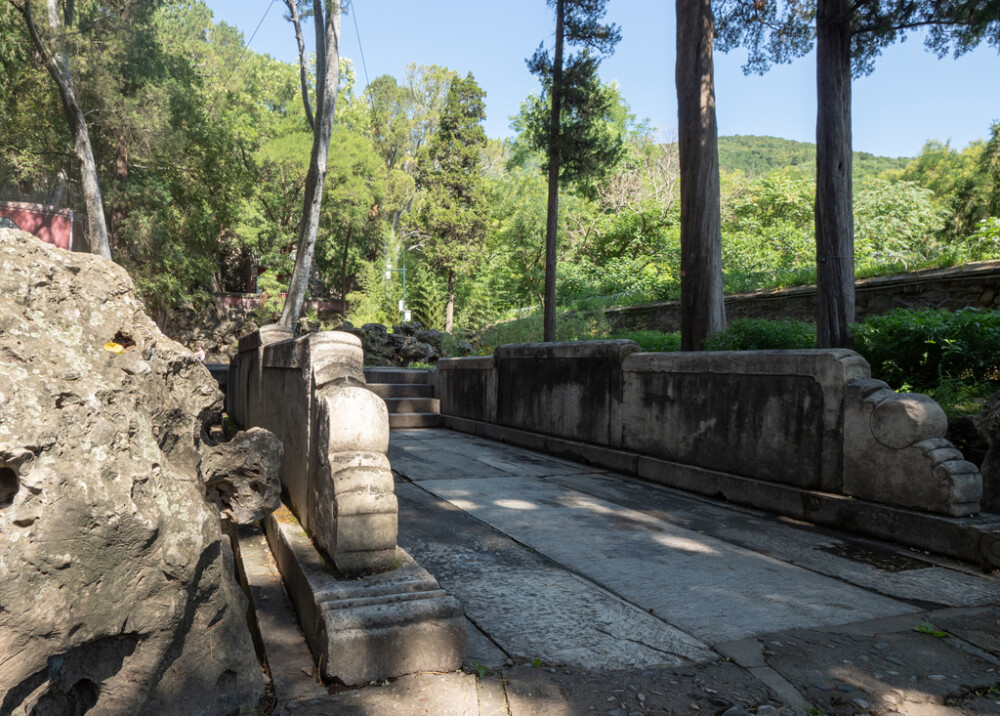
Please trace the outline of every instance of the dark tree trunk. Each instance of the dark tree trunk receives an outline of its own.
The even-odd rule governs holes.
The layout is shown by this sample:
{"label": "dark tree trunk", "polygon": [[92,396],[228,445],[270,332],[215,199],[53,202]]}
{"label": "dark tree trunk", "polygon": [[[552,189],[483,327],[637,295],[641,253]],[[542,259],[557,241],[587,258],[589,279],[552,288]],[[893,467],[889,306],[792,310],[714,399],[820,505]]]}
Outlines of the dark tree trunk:
{"label": "dark tree trunk", "polygon": [[677,0],[677,53],[675,73],[678,107],[681,213],[681,318],[682,350],[701,350],[707,337],[725,328],[726,323],[722,280],[719,170],[715,106],[713,56],[714,24],[710,0]]}
{"label": "dark tree trunk", "polygon": [[852,203],[851,59],[850,54],[850,5],[848,0],[819,0],[817,6],[817,183],[815,213],[818,312],[817,317],[817,343],[820,348],[852,347],[853,341],[848,328],[855,318],[854,253],[854,233]]}
{"label": "dark tree trunk", "polygon": [[543,321],[543,341],[548,342],[554,341],[556,332],[556,283],[557,247],[560,154],[559,146],[563,60],[564,18],[564,0],[557,0],[555,47],[551,91],[551,120],[548,163],[548,196],[546,226],[546,249]]}
{"label": "dark tree trunk", "polygon": [[317,96],[313,129],[313,142],[304,198],[304,210],[300,225],[295,264],[279,322],[281,326],[294,330],[302,310],[311,272],[319,222],[339,78],[340,7],[337,1],[327,1],[325,14],[323,0],[313,0],[314,15],[313,19],[316,29]]}

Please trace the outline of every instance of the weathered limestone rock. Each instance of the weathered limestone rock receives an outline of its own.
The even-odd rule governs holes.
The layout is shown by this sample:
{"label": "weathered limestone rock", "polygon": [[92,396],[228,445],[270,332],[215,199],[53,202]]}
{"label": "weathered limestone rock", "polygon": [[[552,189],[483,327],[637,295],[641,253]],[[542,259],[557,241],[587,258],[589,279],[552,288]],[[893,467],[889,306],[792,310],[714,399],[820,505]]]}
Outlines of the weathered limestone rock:
{"label": "weathered limestone rock", "polygon": [[199,471],[205,484],[208,498],[236,524],[244,525],[258,522],[279,507],[281,502],[281,489],[278,475],[282,453],[282,444],[274,434],[262,428],[252,428],[236,434],[230,441],[203,448],[203,456],[199,466]]}
{"label": "weathered limestone rock", "polygon": [[186,349],[163,336],[145,314],[126,271],[98,257],[55,249],[22,232],[0,229],[0,714],[229,714],[256,706],[264,685],[245,620],[246,603],[234,579],[231,548],[221,533],[218,512],[207,500],[196,469],[205,420],[221,409],[221,396],[204,367]]}
{"label": "weathered limestone rock", "polygon": [[857,379],[847,383],[844,418],[844,493],[855,497],[954,516],[963,516],[979,512],[982,493],[982,480],[976,466],[964,460],[963,456],[944,436],[947,430],[947,419],[941,407],[927,396],[916,394],[897,394],[881,381],[870,379]]}
{"label": "weathered limestone rock", "polygon": [[982,411],[976,419],[976,429],[989,446],[981,468],[983,488],[982,506],[985,512],[1000,512],[1000,393],[988,400]]}

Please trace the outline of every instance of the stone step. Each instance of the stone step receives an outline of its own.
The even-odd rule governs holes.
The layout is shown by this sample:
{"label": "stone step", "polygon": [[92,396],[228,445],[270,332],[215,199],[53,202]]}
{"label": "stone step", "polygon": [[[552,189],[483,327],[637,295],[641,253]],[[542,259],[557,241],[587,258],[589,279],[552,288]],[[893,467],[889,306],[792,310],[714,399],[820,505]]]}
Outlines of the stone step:
{"label": "stone step", "polygon": [[389,420],[390,429],[432,428],[441,426],[441,415],[437,413],[422,412],[418,413],[389,413]]}
{"label": "stone step", "polygon": [[419,384],[430,384],[432,370],[427,369],[409,369],[373,367],[364,369],[366,381],[370,383]]}
{"label": "stone step", "polygon": [[382,383],[369,383],[367,388],[384,399],[399,398],[429,398],[433,397],[433,386],[426,384]]}
{"label": "stone step", "polygon": [[428,397],[414,398],[399,398],[391,397],[384,399],[387,405],[390,414],[419,413],[440,413],[440,400]]}

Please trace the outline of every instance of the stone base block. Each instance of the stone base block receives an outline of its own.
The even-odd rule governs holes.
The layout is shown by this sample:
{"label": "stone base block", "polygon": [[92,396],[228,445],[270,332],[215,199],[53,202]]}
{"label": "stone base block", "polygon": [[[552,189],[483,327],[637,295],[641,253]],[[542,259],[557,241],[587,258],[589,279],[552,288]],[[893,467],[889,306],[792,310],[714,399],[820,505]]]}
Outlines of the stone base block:
{"label": "stone base block", "polygon": [[317,550],[292,513],[284,506],[265,520],[265,530],[271,549],[297,612],[309,646],[324,676],[351,686],[421,671],[450,671],[460,668],[466,651],[466,625],[459,603],[439,587],[435,579],[403,550],[397,547],[396,566],[390,571],[357,579],[344,577]]}

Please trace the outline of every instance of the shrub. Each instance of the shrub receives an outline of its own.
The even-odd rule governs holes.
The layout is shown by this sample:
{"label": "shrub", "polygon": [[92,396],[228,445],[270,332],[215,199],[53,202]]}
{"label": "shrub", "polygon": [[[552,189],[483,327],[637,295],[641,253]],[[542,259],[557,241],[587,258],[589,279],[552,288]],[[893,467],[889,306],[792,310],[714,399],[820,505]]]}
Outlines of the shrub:
{"label": "shrub", "polygon": [[949,379],[967,382],[1000,382],[1000,313],[971,308],[966,308],[953,313],[945,310],[901,309],[869,318],[853,327],[857,349],[871,365],[873,375],[895,387],[923,390]]}
{"label": "shrub", "polygon": [[792,320],[744,319],[732,319],[727,329],[708,338],[705,349],[712,351],[763,350],[786,350],[816,348],[816,329],[814,325],[804,322]]}

